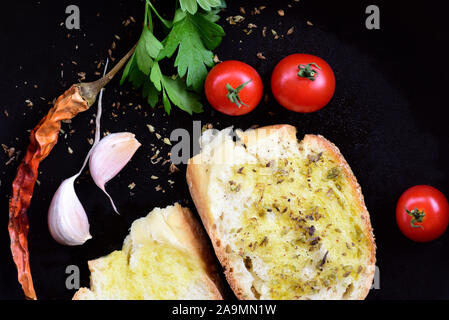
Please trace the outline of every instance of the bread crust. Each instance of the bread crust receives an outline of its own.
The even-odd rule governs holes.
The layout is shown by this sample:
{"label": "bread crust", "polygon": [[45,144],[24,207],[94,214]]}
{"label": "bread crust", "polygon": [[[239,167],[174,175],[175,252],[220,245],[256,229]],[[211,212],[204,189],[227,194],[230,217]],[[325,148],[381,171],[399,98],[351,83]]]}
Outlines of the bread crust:
{"label": "bread crust", "polygon": [[[216,254],[225,271],[225,275],[228,282],[238,299],[245,299],[247,298],[238,278],[233,275],[230,261],[224,247],[220,245],[220,240],[216,231],[216,227],[211,220],[211,204],[208,195],[209,181],[211,165],[207,163],[201,163],[199,154],[189,160],[187,168],[186,177],[190,193],[207,232],[212,241],[213,246]],[[310,135],[306,135],[298,145],[314,142],[327,150],[334,156],[336,160],[344,169],[345,174],[349,180],[356,197],[363,221],[364,233],[368,238],[370,250],[369,263],[367,270],[366,282],[363,289],[357,299],[364,299],[368,294],[372,284],[375,268],[375,254],[376,248],[368,211],[366,207],[361,189],[350,167],[337,147],[332,143],[320,135]],[[296,127],[289,125],[277,125],[262,127],[254,130],[265,130],[269,135],[273,133],[279,134],[281,138],[297,142],[296,133]],[[245,146],[252,141],[249,138],[248,131],[236,133]]]}
{"label": "bread crust", "polygon": [[216,231],[216,225],[212,224],[210,218],[210,202],[208,198],[207,193],[209,183],[210,169],[210,165],[200,162],[200,154],[189,160],[186,173],[186,178],[192,198],[206,230],[212,242],[215,253],[223,268],[226,279],[229,285],[238,299],[243,300],[244,298],[244,292],[237,279],[232,275],[232,268],[228,256],[225,251],[225,248],[221,246],[221,243]]}
{"label": "bread crust", "polygon": [[[190,209],[183,207],[176,202],[172,211],[166,218],[166,220],[173,232],[176,232],[176,237],[181,240],[188,249],[201,260],[205,271],[203,279],[202,279],[212,295],[214,300],[223,300],[224,287],[217,266],[215,258],[210,245],[209,240],[198,220],[194,216]],[[93,295],[92,291],[86,288],[80,288],[71,299],[76,300],[83,300],[90,299]],[[102,262],[101,258],[88,261],[88,267],[91,272],[100,268]]]}
{"label": "bread crust", "polygon": [[175,207],[179,213],[174,215],[183,233],[184,240],[189,243],[189,245],[195,253],[200,258],[203,263],[203,266],[208,276],[203,279],[214,296],[215,300],[223,300],[224,287],[217,267],[216,260],[211,247],[209,239],[205,233],[204,230],[198,221],[193,215],[190,209],[182,207],[176,202]]}

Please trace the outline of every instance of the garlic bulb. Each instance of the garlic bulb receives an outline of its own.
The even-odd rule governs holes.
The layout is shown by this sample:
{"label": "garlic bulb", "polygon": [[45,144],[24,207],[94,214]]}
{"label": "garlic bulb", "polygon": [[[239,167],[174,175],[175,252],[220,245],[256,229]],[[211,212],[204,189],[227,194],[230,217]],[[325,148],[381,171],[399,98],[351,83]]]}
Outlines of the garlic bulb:
{"label": "garlic bulb", "polygon": [[[60,244],[73,246],[82,244],[92,237],[89,232],[89,222],[85,211],[75,192],[74,183],[77,178],[85,167],[93,149],[100,139],[100,122],[102,111],[102,100],[104,89],[101,89],[98,99],[97,109],[96,124],[95,139],[94,143],[86,157],[81,168],[77,174],[70,178],[63,181],[53,197],[48,213],[48,225],[50,233],[55,240]],[[104,73],[105,76],[109,60],[107,58]]]}
{"label": "garlic bulb", "polygon": [[112,199],[105,189],[105,184],[117,175],[130,160],[141,145],[133,133],[124,132],[119,133],[113,133],[103,138],[93,149],[89,161],[89,165],[90,173],[94,181],[99,188],[104,191],[109,198],[114,209],[118,213],[117,209]]}
{"label": "garlic bulb", "polygon": [[[90,150],[85,159],[82,167],[76,175],[63,181],[53,197],[48,214],[48,227],[53,238],[58,242],[65,245],[80,245],[92,237],[89,232],[89,222],[85,211],[75,192],[74,185],[75,180],[81,173],[88,161],[92,178],[98,187],[103,190],[109,198],[114,209],[118,213],[115,205],[112,199],[105,189],[105,184],[119,173],[130,160],[136,151],[141,145],[135,138],[134,134],[126,132],[111,134],[100,140],[100,123],[102,111],[102,103],[103,89],[99,93],[96,123],[95,140]],[[104,73],[106,72],[108,61],[107,59]]]}
{"label": "garlic bulb", "polygon": [[78,175],[76,175],[62,182],[52,200],[48,214],[48,225],[50,233],[55,240],[61,244],[73,246],[82,244],[92,237],[89,232],[89,224],[86,213],[75,192],[74,186],[74,182]]}

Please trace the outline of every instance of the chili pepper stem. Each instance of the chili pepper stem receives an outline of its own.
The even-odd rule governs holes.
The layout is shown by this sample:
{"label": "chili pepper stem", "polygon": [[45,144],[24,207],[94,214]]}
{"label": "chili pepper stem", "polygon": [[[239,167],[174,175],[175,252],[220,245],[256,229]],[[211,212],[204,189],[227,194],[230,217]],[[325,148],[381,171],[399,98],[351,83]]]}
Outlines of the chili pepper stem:
{"label": "chili pepper stem", "polygon": [[89,107],[95,103],[97,96],[101,89],[105,87],[114,77],[118,72],[125,64],[134,52],[137,45],[136,43],[131,49],[107,74],[101,78],[93,82],[85,83],[81,83],[76,85],[80,89],[80,93],[83,98],[87,101]]}

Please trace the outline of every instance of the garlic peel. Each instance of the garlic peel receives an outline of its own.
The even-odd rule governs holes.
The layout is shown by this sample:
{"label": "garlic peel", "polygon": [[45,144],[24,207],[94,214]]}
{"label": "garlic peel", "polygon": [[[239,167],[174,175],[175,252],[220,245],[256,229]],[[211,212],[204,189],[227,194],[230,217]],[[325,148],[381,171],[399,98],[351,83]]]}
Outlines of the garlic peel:
{"label": "garlic peel", "polygon": [[65,180],[60,186],[54,195],[48,213],[48,224],[49,230],[52,236],[58,243],[71,246],[80,245],[89,239],[92,238],[89,232],[89,222],[85,211],[75,192],[74,186],[74,182],[78,175],[72,177]]}
{"label": "garlic peel", "polygon": [[89,167],[91,176],[97,186],[108,196],[115,211],[119,213],[111,197],[107,192],[105,188],[106,183],[116,176],[126,165],[131,159],[137,150],[141,145],[139,141],[136,139],[134,134],[127,132],[116,133],[110,134],[99,141],[97,145],[93,149],[89,161]]}

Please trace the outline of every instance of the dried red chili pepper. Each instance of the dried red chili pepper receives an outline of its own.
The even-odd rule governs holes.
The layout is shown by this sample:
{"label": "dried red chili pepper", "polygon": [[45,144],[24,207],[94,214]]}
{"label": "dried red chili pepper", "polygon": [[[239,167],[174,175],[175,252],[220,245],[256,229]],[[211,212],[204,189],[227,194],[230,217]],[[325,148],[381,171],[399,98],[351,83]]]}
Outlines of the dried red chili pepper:
{"label": "dried red chili pepper", "polygon": [[32,131],[30,135],[30,142],[25,156],[18,168],[17,174],[12,186],[12,192],[9,204],[9,221],[8,228],[11,242],[10,246],[13,258],[18,271],[18,280],[21,285],[27,299],[37,299],[32,279],[29,260],[28,241],[29,222],[27,215],[38,174],[39,163],[47,157],[57,142],[62,120],[70,120],[79,113],[87,110],[93,105],[99,92],[114,76],[118,72],[133,53],[135,48],[134,46],[106,76],[94,82],[77,84],[73,85],[62,95],[58,98],[54,106]]}

